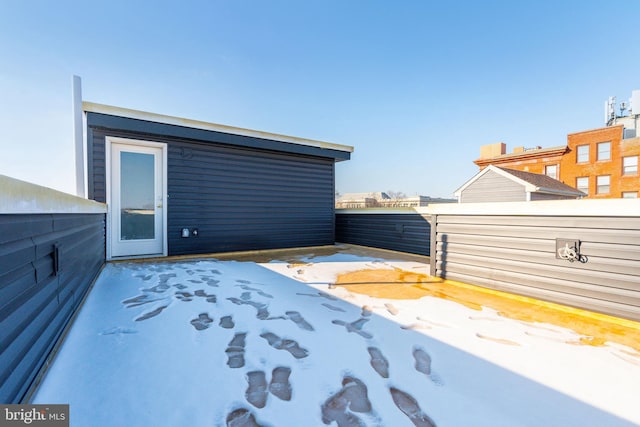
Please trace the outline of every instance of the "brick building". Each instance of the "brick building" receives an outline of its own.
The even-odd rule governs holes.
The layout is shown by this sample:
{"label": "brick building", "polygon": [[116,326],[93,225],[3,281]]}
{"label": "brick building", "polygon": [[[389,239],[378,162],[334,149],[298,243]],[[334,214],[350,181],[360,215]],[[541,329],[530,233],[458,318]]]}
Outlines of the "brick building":
{"label": "brick building", "polygon": [[[632,114],[627,116],[617,117],[615,115],[608,119],[606,127],[568,134],[566,146],[546,148],[538,147],[531,148],[517,147],[510,153],[506,153],[506,145],[502,142],[481,146],[481,157],[473,162],[482,170],[489,165],[547,175],[558,180],[587,194],[589,198],[637,198],[640,191],[640,176],[638,172],[640,153],[640,136],[636,136],[640,118],[640,114]],[[640,91],[634,91],[631,107],[640,113]],[[637,103],[632,102],[638,97]]]}

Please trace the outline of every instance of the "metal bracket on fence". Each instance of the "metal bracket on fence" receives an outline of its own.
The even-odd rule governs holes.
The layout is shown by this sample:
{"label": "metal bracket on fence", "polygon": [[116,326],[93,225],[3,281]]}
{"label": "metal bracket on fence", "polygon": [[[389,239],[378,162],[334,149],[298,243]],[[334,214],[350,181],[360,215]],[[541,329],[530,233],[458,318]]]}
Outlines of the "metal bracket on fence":
{"label": "metal bracket on fence", "polygon": [[52,255],[53,259],[53,276],[57,276],[60,270],[60,245],[59,243],[55,243],[53,247],[53,251]]}
{"label": "metal bracket on fence", "polygon": [[556,259],[562,259],[567,260],[570,262],[578,261],[585,264],[588,260],[588,258],[580,253],[580,240],[574,239],[564,239],[556,238]]}

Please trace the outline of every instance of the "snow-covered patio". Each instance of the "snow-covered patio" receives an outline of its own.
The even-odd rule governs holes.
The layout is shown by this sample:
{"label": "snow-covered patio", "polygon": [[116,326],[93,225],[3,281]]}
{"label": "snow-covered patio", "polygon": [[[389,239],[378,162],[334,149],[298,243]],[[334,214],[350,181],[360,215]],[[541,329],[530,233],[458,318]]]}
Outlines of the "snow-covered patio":
{"label": "snow-covered patio", "polygon": [[600,346],[580,345],[581,334],[558,325],[507,318],[487,306],[479,310],[457,302],[432,296],[409,299],[374,298],[334,284],[339,274],[367,270],[387,270],[427,274],[429,265],[387,252],[361,254],[344,247],[331,254],[276,255],[268,262],[238,261],[213,259],[108,264],[93,287],[57,355],[32,399],[32,403],[69,403],[71,424],[75,426],[412,426],[623,426],[640,424],[640,353],[632,347],[610,342]]}

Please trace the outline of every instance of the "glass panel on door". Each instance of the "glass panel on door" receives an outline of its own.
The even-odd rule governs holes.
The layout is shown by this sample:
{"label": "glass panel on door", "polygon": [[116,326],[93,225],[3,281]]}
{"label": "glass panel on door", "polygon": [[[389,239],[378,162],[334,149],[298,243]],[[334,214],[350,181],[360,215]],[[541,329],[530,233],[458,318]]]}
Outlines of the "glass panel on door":
{"label": "glass panel on door", "polygon": [[121,180],[120,184],[120,212],[121,218],[120,236],[121,240],[139,240],[155,238],[155,159],[153,154],[120,151]]}

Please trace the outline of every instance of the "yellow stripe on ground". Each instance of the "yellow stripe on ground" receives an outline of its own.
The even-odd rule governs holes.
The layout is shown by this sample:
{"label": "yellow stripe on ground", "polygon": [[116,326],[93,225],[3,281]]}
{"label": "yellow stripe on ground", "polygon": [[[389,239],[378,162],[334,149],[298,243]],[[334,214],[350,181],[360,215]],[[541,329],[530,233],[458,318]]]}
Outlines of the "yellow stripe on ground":
{"label": "yellow stripe on ground", "polygon": [[496,310],[501,316],[528,322],[547,323],[570,329],[581,335],[579,341],[571,341],[570,344],[585,344],[599,346],[604,345],[608,342],[614,342],[631,347],[640,352],[640,323],[630,320],[602,314],[505,292],[438,278],[419,273],[395,269],[374,269],[351,272],[339,275],[335,285],[343,286],[353,292],[380,298],[395,299],[416,299],[428,296],[450,300],[475,310],[481,310],[486,307]]}

